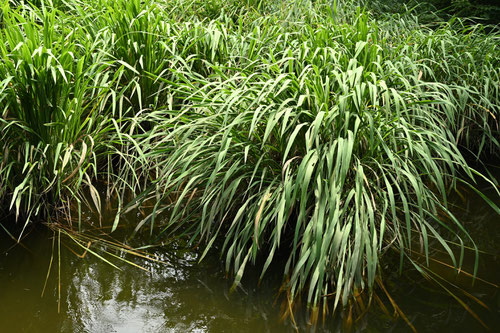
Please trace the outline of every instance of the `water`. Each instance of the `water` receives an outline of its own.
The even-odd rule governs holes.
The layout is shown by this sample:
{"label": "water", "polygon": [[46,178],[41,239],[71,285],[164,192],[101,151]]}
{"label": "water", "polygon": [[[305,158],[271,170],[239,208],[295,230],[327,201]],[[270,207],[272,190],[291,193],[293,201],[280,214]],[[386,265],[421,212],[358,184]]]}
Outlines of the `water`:
{"label": "water", "polygon": [[[118,270],[99,259],[88,254],[82,259],[66,249],[65,245],[75,248],[67,237],[61,237],[61,308],[58,314],[58,260],[55,256],[44,297],[41,296],[52,251],[52,233],[47,230],[35,230],[23,240],[29,249],[18,246],[3,254],[0,263],[0,320],[2,332],[249,332],[286,332],[289,327],[280,321],[279,309],[274,306],[272,294],[267,292],[264,284],[262,292],[256,293],[254,289],[245,289],[229,294],[229,281],[225,277],[218,261],[211,257],[197,265],[198,253],[178,251],[173,245],[152,251],[165,264],[131,258],[151,271],[151,274],[127,264],[117,264],[123,271]],[[57,254],[57,238],[55,248]]]}
{"label": "water", "polygon": [[[279,267],[258,286],[252,282],[259,273],[250,271],[242,287],[231,293],[231,280],[226,278],[222,264],[216,255],[210,255],[198,264],[200,254],[195,250],[185,250],[181,240],[147,251],[162,263],[123,254],[119,255],[148,269],[149,273],[117,259],[112,260],[121,270],[115,268],[87,252],[84,258],[77,257],[85,252],[67,236],[61,235],[60,265],[58,254],[58,234],[42,226],[29,231],[20,245],[16,245],[4,232],[0,232],[0,332],[296,332],[289,319],[281,320],[283,299],[278,297],[280,277]],[[410,269],[402,275],[386,273],[395,270],[389,265],[385,270],[385,284],[391,295],[417,329],[421,332],[487,332],[485,328],[451,297]],[[479,264],[479,276],[495,285],[500,285],[498,242],[500,238],[497,215],[477,197],[468,193],[465,201],[458,196],[454,200],[459,214],[482,250],[489,254],[482,254]],[[470,278],[462,274],[458,276],[441,263],[431,261],[432,269],[487,305],[489,310],[461,294],[467,305],[494,331],[500,330],[500,302],[498,287],[479,281],[472,287]],[[354,325],[353,332],[411,332],[402,319],[393,319],[390,305],[385,297],[385,303],[391,317],[378,306],[372,306],[369,312]],[[326,321],[316,332],[342,332],[341,320],[337,317]],[[299,308],[296,317],[300,331],[314,331],[307,323],[308,317],[305,310]],[[466,253],[464,269],[472,270],[473,254]],[[51,257],[53,262],[43,297],[41,297]],[[432,255],[436,260],[447,262],[446,256],[438,252]],[[376,293],[384,300],[384,295],[380,290]],[[140,243],[143,239],[139,236],[133,240]],[[93,242],[91,249],[98,250],[98,246]],[[127,233],[117,232],[116,237]],[[58,278],[60,266],[60,283]]]}

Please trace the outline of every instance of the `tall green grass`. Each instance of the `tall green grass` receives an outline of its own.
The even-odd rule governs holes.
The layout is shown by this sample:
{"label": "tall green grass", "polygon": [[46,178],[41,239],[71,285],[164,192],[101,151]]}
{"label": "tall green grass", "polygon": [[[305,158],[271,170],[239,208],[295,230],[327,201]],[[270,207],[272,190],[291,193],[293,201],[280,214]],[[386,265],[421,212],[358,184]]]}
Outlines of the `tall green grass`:
{"label": "tall green grass", "polygon": [[56,10],[31,8],[22,6],[12,10],[6,2],[3,7],[3,15],[5,26],[2,30],[0,50],[2,58],[0,69],[1,90],[0,99],[2,104],[1,133],[2,151],[0,173],[0,196],[7,199],[6,206],[25,221],[50,218],[57,207],[68,203],[66,199],[77,196],[76,190],[85,182],[93,190],[90,178],[96,174],[96,157],[102,142],[102,137],[111,124],[106,117],[104,100],[113,77],[106,71],[108,67],[101,52],[95,52],[101,47],[100,42],[85,39],[85,28],[76,26],[73,21],[60,19]]}
{"label": "tall green grass", "polygon": [[[155,183],[165,198],[158,203],[171,202],[168,227],[183,226],[210,246],[219,238],[225,239],[221,250],[228,270],[234,272],[238,283],[247,265],[265,256],[261,279],[281,248],[289,254],[284,273],[292,297],[305,288],[308,304],[318,305],[326,294],[336,293],[335,302],[346,305],[354,289],[373,288],[380,257],[388,247],[400,249],[402,257],[411,249],[412,240],[419,236],[427,254],[430,235],[436,237],[458,267],[463,258],[455,256],[441,235],[442,230],[449,230],[463,241],[471,241],[459,221],[451,218],[452,224],[446,224],[437,217],[441,211],[451,215],[447,208],[447,193],[454,188],[459,177],[474,178],[475,171],[468,166],[457,145],[459,138],[455,125],[467,117],[466,108],[456,102],[455,90],[466,94],[466,87],[451,87],[424,75],[425,65],[407,64],[412,50],[392,52],[389,40],[383,38],[367,15],[358,11],[356,19],[348,24],[337,24],[332,17],[323,16],[324,22],[315,28],[306,22],[268,20],[258,21],[266,30],[255,29],[243,38],[251,45],[240,44],[232,59],[241,63],[237,72],[225,66],[213,65],[219,80],[202,79],[191,73],[184,73],[187,82],[201,82],[197,86],[182,85],[176,89],[193,103],[181,112],[169,112],[172,118],[152,131],[152,135],[161,139],[151,144],[151,139],[139,142],[139,146],[150,146],[147,156],[154,159]],[[259,60],[251,61],[253,54],[259,54]]]}
{"label": "tall green grass", "polygon": [[[25,222],[56,217],[63,207],[86,204],[101,208],[101,201],[117,197],[116,229],[121,215],[140,204],[153,202],[153,211],[138,223],[135,229],[161,227],[162,233],[182,232],[191,236],[192,244],[203,244],[206,250],[217,247],[237,286],[248,266],[263,261],[261,279],[280,253],[287,254],[283,270],[284,285],[293,300],[303,294],[313,309],[330,301],[325,295],[335,294],[333,305],[348,305],[355,290],[372,289],[385,253],[392,248],[400,253],[402,263],[418,241],[427,257],[432,239],[446,250],[457,269],[463,258],[449,247],[448,240],[474,246],[463,225],[448,210],[447,196],[460,183],[471,184],[482,175],[470,167],[464,150],[479,159],[499,152],[498,111],[500,103],[499,36],[494,32],[486,33],[482,26],[464,26],[459,19],[426,28],[414,14],[374,16],[349,2],[337,1],[161,1],[87,0],[34,6],[3,0],[2,5],[0,83],[0,201],[3,207]],[[98,192],[96,182],[104,182],[106,193]],[[93,202],[84,202],[88,191]]]}

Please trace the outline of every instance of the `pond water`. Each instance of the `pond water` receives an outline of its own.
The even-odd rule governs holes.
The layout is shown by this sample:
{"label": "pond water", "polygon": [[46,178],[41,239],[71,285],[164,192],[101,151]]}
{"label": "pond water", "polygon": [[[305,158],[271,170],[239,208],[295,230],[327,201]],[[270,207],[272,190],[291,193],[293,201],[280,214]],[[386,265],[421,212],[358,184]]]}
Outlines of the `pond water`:
{"label": "pond water", "polygon": [[279,310],[274,307],[272,293],[266,291],[266,286],[257,293],[252,289],[241,290],[229,294],[229,283],[220,267],[220,262],[210,258],[197,264],[198,253],[177,250],[174,245],[149,252],[164,263],[130,258],[149,270],[150,274],[129,264],[113,261],[122,271],[87,253],[86,257],[81,259],[65,247],[69,246],[81,254],[85,251],[76,249],[68,237],[61,237],[61,308],[58,314],[58,236],[55,243],[55,255],[44,296],[41,297],[52,253],[52,232],[46,229],[32,231],[23,241],[26,247],[18,246],[4,253],[0,261],[0,320],[2,332],[230,332],[241,331],[274,332],[287,331],[287,326],[280,321]]}
{"label": "pond water", "polygon": [[[226,278],[220,258],[209,254],[200,264],[197,250],[183,250],[182,240],[147,250],[157,261],[146,260],[135,256],[119,256],[147,268],[148,272],[114,258],[117,269],[87,251],[84,258],[78,257],[86,252],[67,236],[60,236],[43,225],[27,232],[21,243],[16,245],[4,232],[0,232],[0,332],[296,332],[290,319],[282,320],[282,301],[279,297],[280,275],[279,266],[258,286],[253,282],[260,272],[249,272],[241,287],[230,293],[231,279]],[[500,282],[498,243],[500,239],[499,216],[475,195],[468,195],[465,201],[459,196],[455,198],[456,209],[483,251],[479,264],[479,276],[489,283],[478,281],[471,287],[471,279],[461,273],[458,277],[438,261],[431,261],[432,268],[471,295],[459,294],[492,331],[500,330],[500,300],[497,286]],[[386,274],[385,284],[391,295],[419,332],[484,332],[488,331],[451,297],[414,271],[403,274]],[[354,326],[353,332],[412,332],[402,319],[395,319],[377,306],[373,306]],[[343,332],[341,318],[331,318],[316,328],[307,325],[308,316],[304,309],[299,309],[295,316],[299,331],[316,332]],[[469,252],[463,269],[472,271],[473,256]],[[472,296],[483,302],[488,309],[471,300]],[[432,255],[437,260],[447,261],[437,252]],[[52,258],[52,264],[49,277],[45,278]],[[97,245],[92,245],[91,249],[97,250]],[[385,271],[395,270],[388,266]],[[391,315],[393,310],[386,304]],[[43,298],[42,291],[47,280]]]}

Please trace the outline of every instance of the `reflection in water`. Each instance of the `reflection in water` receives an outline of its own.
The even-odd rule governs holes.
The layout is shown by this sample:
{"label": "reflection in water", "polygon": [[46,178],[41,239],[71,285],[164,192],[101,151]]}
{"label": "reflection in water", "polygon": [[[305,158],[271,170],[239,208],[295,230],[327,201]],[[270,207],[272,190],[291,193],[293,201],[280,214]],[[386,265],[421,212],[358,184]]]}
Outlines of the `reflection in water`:
{"label": "reflection in water", "polygon": [[[148,269],[149,273],[127,264],[120,264],[118,270],[88,253],[82,260],[66,247],[81,255],[83,250],[77,247],[66,237],[61,237],[61,313],[57,312],[58,294],[58,257],[55,255],[44,298],[40,296],[43,288],[52,252],[52,233],[44,226],[31,231],[23,241],[26,247],[19,245],[9,249],[13,243],[4,232],[0,233],[0,332],[207,332],[295,332],[289,320],[280,321],[280,302],[276,301],[282,270],[270,272],[258,288],[253,282],[259,277],[249,271],[243,286],[233,293],[229,292],[231,280],[226,278],[219,257],[209,255],[200,264],[198,252],[183,251],[181,244],[172,244],[152,252],[161,263],[127,256],[126,258]],[[451,298],[438,291],[417,274],[412,273],[385,279],[388,290],[420,332],[480,332],[484,330],[466,311]],[[478,275],[496,284],[500,283],[498,253],[499,228],[497,215],[475,196],[468,196],[466,203],[459,198],[454,201],[458,211],[480,248],[490,253],[481,257]],[[437,263],[432,263],[432,268],[486,303],[491,311],[474,308],[494,331],[500,327],[498,288],[478,283],[470,289],[470,279],[456,278]],[[410,330],[402,320],[395,321],[374,307],[371,311],[356,324],[354,332],[409,332]],[[343,332],[338,318],[329,320],[318,332]],[[307,313],[302,309],[295,316],[301,331],[313,331],[307,324]],[[473,256],[466,253],[465,267],[471,269]],[[446,256],[434,253],[433,257],[446,261]]]}
{"label": "reflection in water", "polygon": [[291,332],[291,326],[280,320],[279,307],[273,303],[275,290],[264,284],[256,294],[256,287],[229,293],[229,280],[225,280],[218,258],[208,258],[199,265],[196,253],[182,252],[175,249],[160,249],[155,252],[157,259],[168,264],[136,259],[137,263],[149,269],[151,274],[127,264],[120,265],[121,271],[90,255],[80,259],[62,246],[61,263],[61,313],[57,314],[58,285],[57,280],[58,268],[56,255],[46,293],[42,299],[40,296],[51,255],[50,233],[46,230],[35,230],[24,241],[33,251],[28,251],[18,245],[0,260],[0,291],[2,298],[0,305],[1,332],[196,332]]}

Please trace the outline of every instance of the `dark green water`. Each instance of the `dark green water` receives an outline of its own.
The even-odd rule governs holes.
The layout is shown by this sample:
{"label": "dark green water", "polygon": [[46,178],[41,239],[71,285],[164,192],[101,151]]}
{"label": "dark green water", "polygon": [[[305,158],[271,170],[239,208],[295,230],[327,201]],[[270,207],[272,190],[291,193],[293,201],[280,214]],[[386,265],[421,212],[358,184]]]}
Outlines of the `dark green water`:
{"label": "dark green water", "polygon": [[[251,271],[240,289],[230,294],[231,280],[225,278],[223,267],[217,256],[210,255],[198,264],[199,252],[183,250],[180,242],[148,250],[151,255],[165,263],[149,261],[131,256],[122,256],[148,269],[149,273],[115,259],[113,261],[121,270],[116,269],[89,253],[82,259],[67,248],[81,255],[83,251],[68,236],[61,236],[61,263],[58,258],[58,240],[56,236],[54,260],[44,296],[41,296],[52,254],[52,240],[54,233],[45,227],[39,227],[28,232],[21,245],[16,245],[2,230],[0,237],[0,332],[295,332],[290,320],[281,320],[282,299],[277,298],[280,278],[280,265],[258,286],[251,282],[255,277]],[[451,297],[411,269],[401,276],[390,272],[398,269],[388,265],[384,270],[386,287],[410,320],[420,332],[488,332],[470,314]],[[481,254],[478,276],[496,285],[500,284],[498,243],[500,239],[499,216],[478,197],[468,194],[466,200],[455,197],[456,212],[465,223],[481,249],[489,254]],[[440,263],[431,261],[432,269],[489,306],[487,310],[462,294],[462,298],[494,332],[500,330],[500,302],[498,287],[479,281],[472,287],[470,278],[462,274],[457,276]],[[404,321],[387,315],[377,306],[372,306],[371,310],[355,324],[353,332],[411,332]],[[340,318],[330,319],[315,329],[307,325],[307,312],[299,310],[296,315],[299,331],[343,332]],[[474,256],[466,252],[464,269],[472,270]],[[436,251],[432,256],[438,260],[447,261],[446,255]],[[59,266],[61,291],[59,295]],[[58,314],[58,297],[61,307]],[[97,244],[90,247],[97,250]],[[391,313],[390,305],[386,304]]]}

